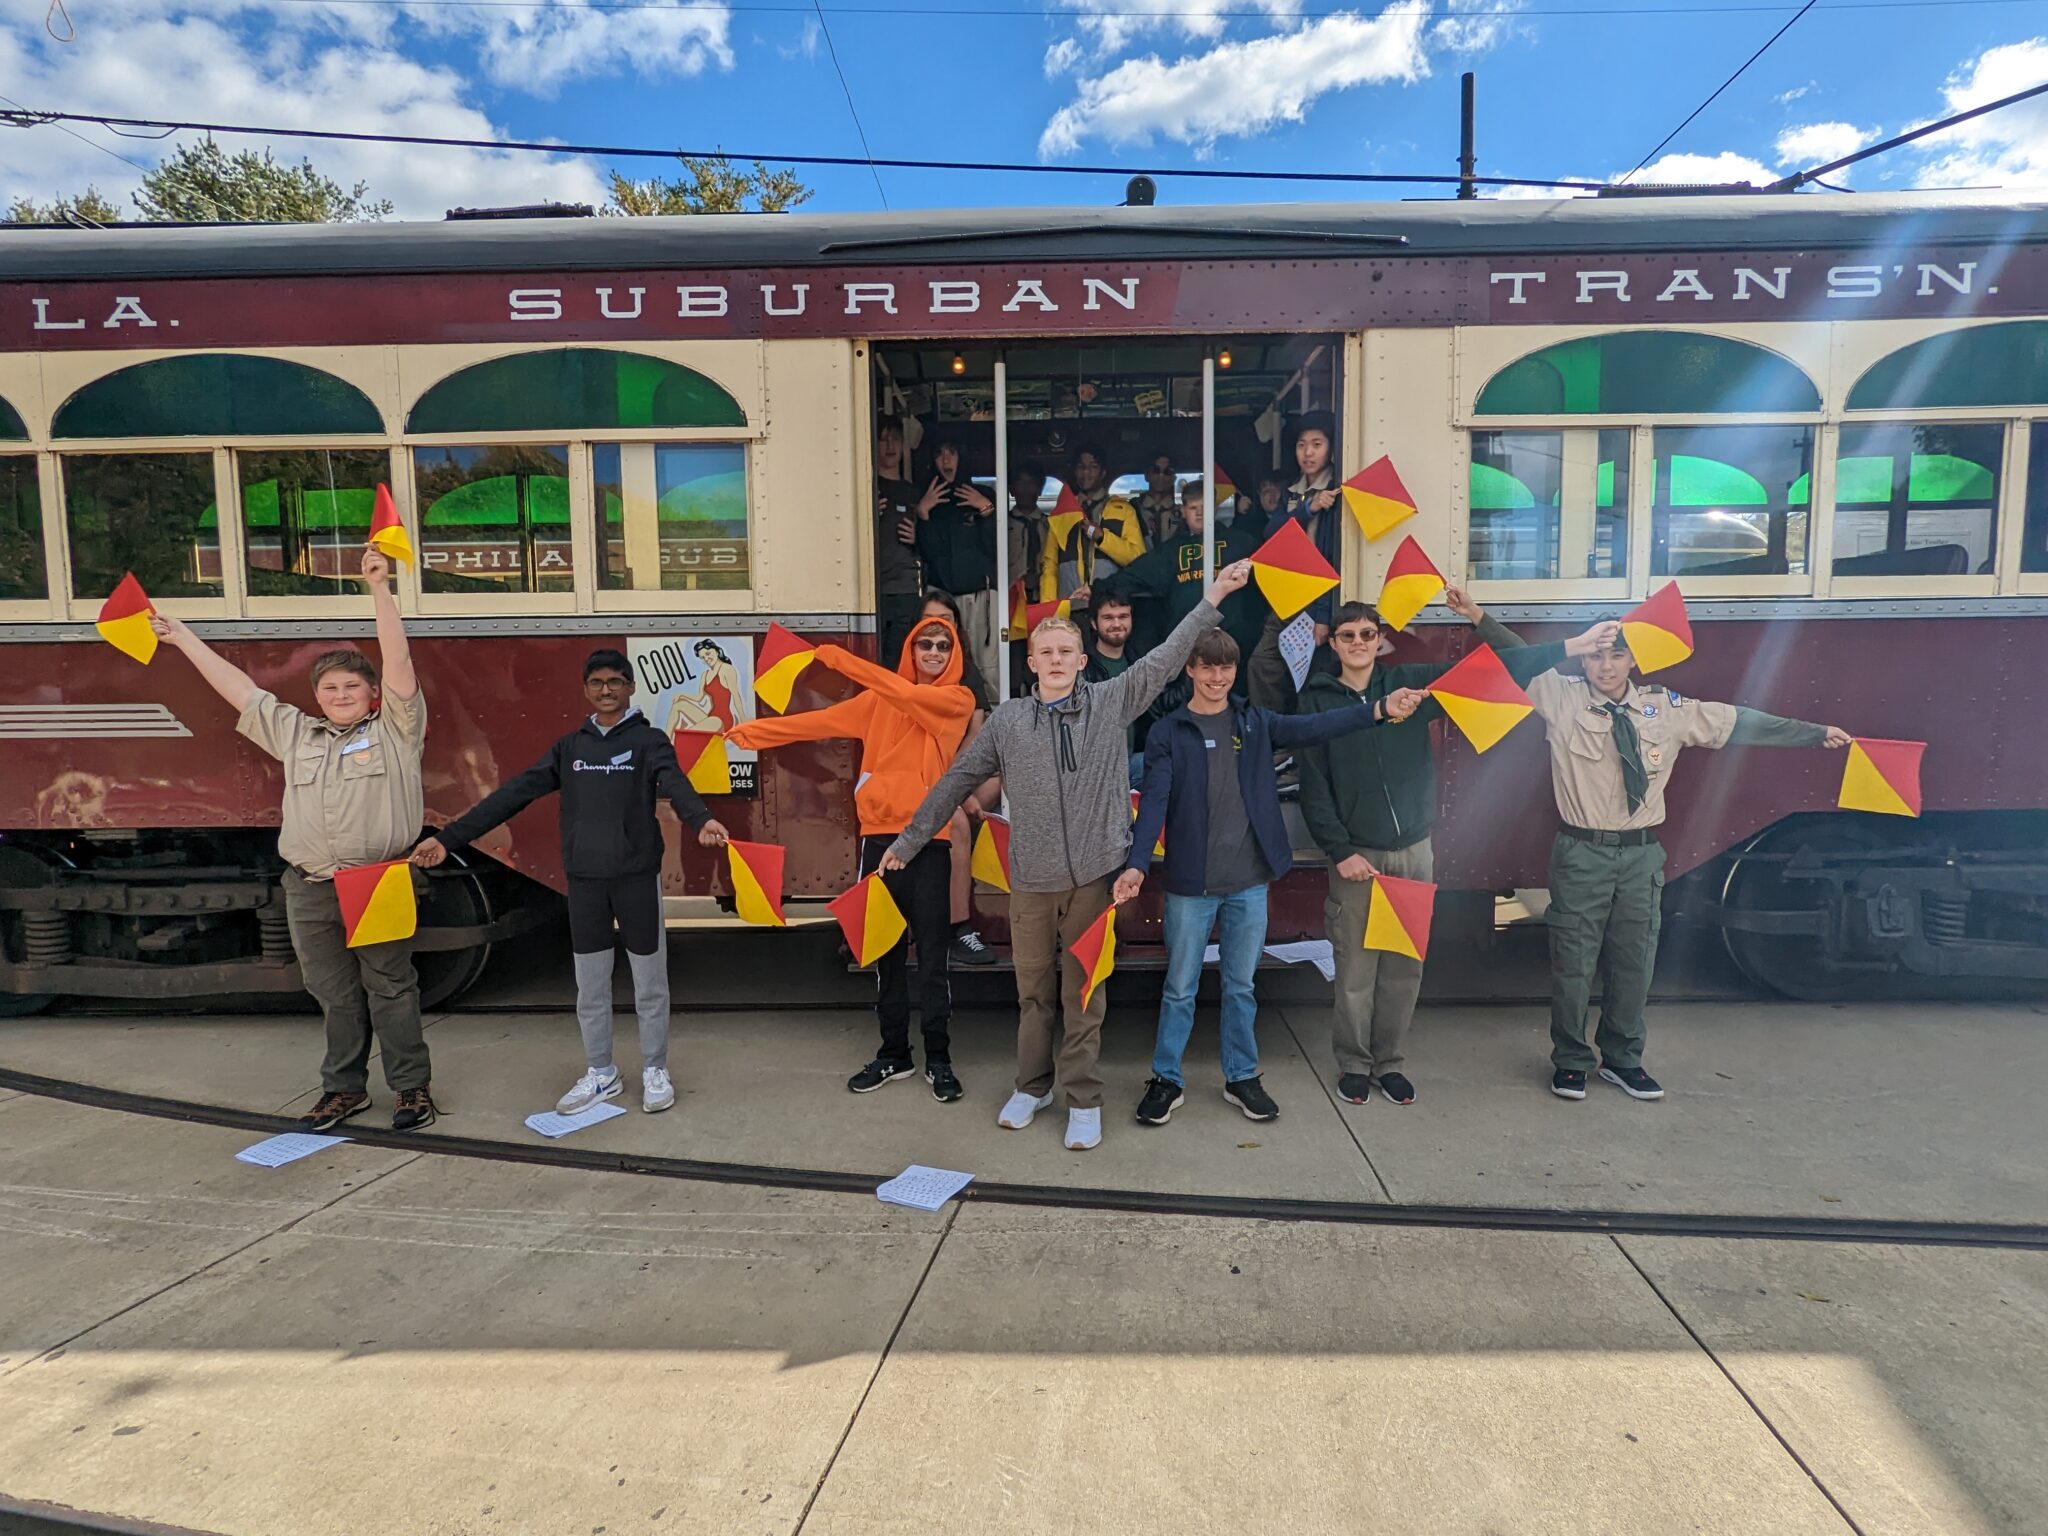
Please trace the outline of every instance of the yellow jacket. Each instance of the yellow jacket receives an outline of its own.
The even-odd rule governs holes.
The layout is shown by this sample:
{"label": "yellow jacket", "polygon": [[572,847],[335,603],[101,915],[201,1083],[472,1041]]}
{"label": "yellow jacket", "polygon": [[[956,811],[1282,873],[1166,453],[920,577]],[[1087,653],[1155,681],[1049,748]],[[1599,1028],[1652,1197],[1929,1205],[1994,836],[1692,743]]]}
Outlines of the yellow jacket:
{"label": "yellow jacket", "polygon": [[1082,534],[1084,515],[1077,511],[1056,511],[1047,519],[1047,529],[1040,564],[1038,601],[1055,601],[1068,596],[1076,587],[1093,584],[1097,553],[1120,569],[1144,555],[1146,546],[1142,524],[1133,505],[1126,498],[1111,496],[1103,503],[1100,520],[1101,536],[1098,542]]}

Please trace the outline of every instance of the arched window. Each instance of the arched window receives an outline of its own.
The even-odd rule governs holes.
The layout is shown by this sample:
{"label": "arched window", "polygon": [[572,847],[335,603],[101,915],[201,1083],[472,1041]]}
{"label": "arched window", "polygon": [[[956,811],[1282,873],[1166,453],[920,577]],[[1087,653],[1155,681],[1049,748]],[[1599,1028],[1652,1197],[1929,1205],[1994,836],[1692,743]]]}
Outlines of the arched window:
{"label": "arched window", "polygon": [[[0,600],[43,600],[48,594],[40,508],[39,481],[35,457],[30,453],[0,454]],[[23,442],[29,437],[23,421],[11,403],[0,398],[0,442]]]}
{"label": "arched window", "polygon": [[156,360],[126,367],[84,386],[63,403],[53,420],[52,437],[60,439],[199,437],[324,437],[381,433],[385,427],[377,408],[358,387],[321,370],[283,359],[231,354],[197,354]]}
{"label": "arched window", "polygon": [[1817,412],[1820,408],[1818,389],[1802,370],[1778,355],[1751,344],[1717,336],[1675,331],[1648,331],[1587,336],[1532,352],[1496,373],[1479,393],[1475,416],[1615,415],[1626,416]]}
{"label": "arched window", "polygon": [[2048,404],[2048,321],[2024,321],[1977,326],[1936,335],[1891,352],[1865,371],[1850,390],[1846,408],[1851,411],[1957,408]]}
{"label": "arched window", "polygon": [[429,388],[411,409],[407,431],[418,434],[594,431],[645,428],[744,427],[747,415],[730,393],[706,376],[667,360],[612,350],[573,348],[521,353],[487,361],[459,371]]}

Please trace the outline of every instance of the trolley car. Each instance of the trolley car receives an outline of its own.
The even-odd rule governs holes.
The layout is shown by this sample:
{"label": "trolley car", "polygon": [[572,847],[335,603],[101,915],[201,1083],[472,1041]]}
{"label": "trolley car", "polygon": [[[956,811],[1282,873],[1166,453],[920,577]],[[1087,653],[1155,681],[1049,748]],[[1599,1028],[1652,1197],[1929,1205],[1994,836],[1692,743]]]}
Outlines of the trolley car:
{"label": "trolley car", "polygon": [[[1691,760],[1670,801],[1673,887],[1755,978],[1798,995],[2048,977],[2048,206],[1976,194],[1737,197],[295,226],[0,231],[0,1011],[28,1011],[57,996],[192,996],[298,988],[274,883],[278,773],[175,657],[144,670],[95,639],[91,621],[124,570],[281,696],[301,696],[306,661],[338,636],[369,637],[369,604],[348,576],[378,482],[391,484],[421,559],[399,582],[429,705],[427,817],[438,824],[539,754],[577,708],[577,661],[597,643],[627,648],[656,723],[697,727],[750,712],[753,648],[769,622],[873,651],[876,627],[875,427],[884,415],[959,440],[976,475],[1022,466],[1055,478],[1084,441],[1133,474],[1159,452],[1197,473],[1208,455],[1242,488],[1284,463],[1286,417],[1332,410],[1344,474],[1388,454],[1421,508],[1405,528],[1501,618],[1548,638],[1680,581],[1700,638],[1671,687],[1930,745],[1921,820],[1836,813],[1833,758],[1723,753]],[[1447,894],[1540,885],[1552,810],[1538,732],[1528,725],[1483,759],[1446,740],[1437,868]],[[436,880],[420,943],[428,999],[457,994],[562,881],[551,813],[520,816]],[[853,879],[852,748],[828,744],[743,763],[718,815],[737,835],[786,845],[791,898],[830,898]],[[1275,936],[1320,933],[1321,872],[1307,868],[1276,893]],[[677,837],[663,881],[677,900],[721,893],[717,863]],[[1348,529],[1343,590],[1370,601],[1395,539],[1369,545]],[[1401,656],[1455,655],[1470,631],[1424,621],[1397,641]],[[836,686],[812,668],[794,707]]]}

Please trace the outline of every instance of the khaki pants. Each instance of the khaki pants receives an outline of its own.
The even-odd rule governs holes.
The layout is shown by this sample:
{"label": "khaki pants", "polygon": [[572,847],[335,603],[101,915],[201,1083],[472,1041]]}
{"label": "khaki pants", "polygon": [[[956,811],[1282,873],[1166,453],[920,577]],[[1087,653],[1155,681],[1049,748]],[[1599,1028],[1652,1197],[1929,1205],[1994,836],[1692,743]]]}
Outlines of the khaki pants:
{"label": "khaki pants", "polygon": [[[1646,1038],[1645,1012],[1661,925],[1665,853],[1656,841],[1630,847],[1602,847],[1560,835],[1554,841],[1550,867],[1551,902],[1547,916],[1552,966],[1551,1039],[1554,1068],[1589,1072],[1602,1064],[1618,1069],[1641,1067]],[[1598,1053],[1585,1042],[1586,1020],[1595,979],[1601,986],[1600,1018],[1594,1035]]]}
{"label": "khaki pants", "polygon": [[384,1076],[393,1093],[429,1086],[430,1059],[424,1039],[411,939],[348,948],[338,901],[332,881],[308,881],[294,869],[287,869],[282,880],[290,935],[306,988],[323,1010],[327,1047],[321,1070],[323,1091],[356,1094],[367,1090],[367,1064],[373,1035],[381,1047]]}
{"label": "khaki pants", "polygon": [[[1079,963],[1069,951],[1110,904],[1107,881],[1100,880],[1072,890],[1046,893],[1013,891],[1008,899],[1011,948],[1019,1006],[1016,1089],[1043,1098],[1058,1082],[1069,1108],[1100,1107],[1104,1095],[1099,1066],[1100,1034],[1106,1011],[1106,988],[1098,988],[1085,1009],[1080,1001],[1084,977]],[[1060,1033],[1061,1002],[1066,1026]]]}
{"label": "khaki pants", "polygon": [[[1418,1000],[1423,964],[1406,956],[1363,948],[1372,882],[1344,880],[1333,866],[1328,873],[1330,893],[1324,908],[1336,968],[1333,1047],[1339,1075],[1358,1074],[1376,1078],[1404,1061],[1404,1044]],[[1427,881],[1433,879],[1433,850],[1428,838],[1401,850],[1362,850],[1374,866],[1391,877]]]}

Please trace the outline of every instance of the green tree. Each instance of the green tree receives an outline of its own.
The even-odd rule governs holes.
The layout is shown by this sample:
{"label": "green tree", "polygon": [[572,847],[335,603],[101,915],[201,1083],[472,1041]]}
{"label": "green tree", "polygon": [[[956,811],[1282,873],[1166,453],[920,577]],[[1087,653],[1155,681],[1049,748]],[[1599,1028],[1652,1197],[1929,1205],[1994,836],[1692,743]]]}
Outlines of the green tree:
{"label": "green tree", "polygon": [[4,221],[12,223],[68,224],[79,223],[107,224],[121,222],[122,214],[120,208],[100,193],[96,186],[90,185],[75,197],[58,197],[47,203],[38,204],[28,197],[16,197],[8,208]]}
{"label": "green tree", "polygon": [[685,174],[681,178],[635,180],[611,172],[609,214],[636,216],[747,212],[750,197],[757,212],[783,212],[810,199],[814,191],[789,170],[772,170],[757,161],[750,172],[735,168],[727,157],[678,156]]}
{"label": "green tree", "polygon": [[303,160],[295,166],[277,164],[268,150],[228,153],[210,138],[184,145],[146,174],[133,199],[146,222],[346,222],[379,220],[393,210],[391,201],[366,199],[367,183],[357,182],[350,192]]}

